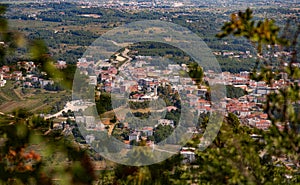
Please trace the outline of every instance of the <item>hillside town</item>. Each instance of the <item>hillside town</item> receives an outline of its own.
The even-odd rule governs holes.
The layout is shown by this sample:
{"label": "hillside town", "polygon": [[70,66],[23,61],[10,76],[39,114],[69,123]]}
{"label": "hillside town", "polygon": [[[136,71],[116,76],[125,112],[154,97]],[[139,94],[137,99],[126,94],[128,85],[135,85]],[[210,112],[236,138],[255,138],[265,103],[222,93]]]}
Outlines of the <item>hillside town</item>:
{"label": "hillside town", "polygon": [[300,184],[300,65],[299,61],[300,7],[298,0],[188,0],[184,1],[172,0],[37,0],[4,0],[0,6],[0,184],[164,184]]}
{"label": "hillside town", "polygon": [[[195,83],[187,74],[181,74],[180,71],[187,71],[189,67],[185,64],[175,64],[167,63],[163,66],[158,67],[150,63],[156,59],[149,56],[135,56],[134,59],[126,54],[130,51],[126,49],[123,53],[119,53],[115,60],[94,61],[90,61],[86,58],[80,58],[76,66],[84,74],[89,76],[89,84],[96,86],[96,96],[100,96],[101,92],[106,92],[119,95],[126,93],[130,93],[129,101],[136,102],[141,102],[155,100],[159,98],[158,89],[162,87],[170,86],[172,90],[171,93],[186,94],[189,100],[183,100],[182,103],[186,103],[196,111],[199,116],[202,113],[207,113],[211,111],[211,101],[207,98],[208,92],[208,86],[202,85],[195,85]],[[289,83],[285,78],[285,74],[281,74],[281,78],[274,82],[272,88],[263,82],[255,82],[249,78],[250,72],[245,71],[235,74],[228,72],[222,72],[222,74],[215,74],[214,71],[207,71],[203,73],[205,74],[204,81],[208,81],[215,76],[219,76],[218,84],[228,85],[240,88],[246,92],[245,95],[238,98],[231,98],[227,97],[222,100],[222,107],[228,112],[236,114],[242,123],[251,127],[255,127],[259,129],[266,130],[270,127],[271,123],[268,119],[267,114],[262,111],[262,103],[266,101],[265,95]],[[37,71],[34,63],[29,61],[18,62],[16,67],[2,66],[0,69],[0,86],[3,88],[8,80],[13,81],[16,86],[20,86],[24,88],[41,88],[48,89],[54,82],[48,79],[43,79],[43,75]],[[88,122],[89,129],[96,127],[92,119],[78,117],[75,121]],[[130,142],[134,137],[137,142],[140,138],[140,130],[132,130],[132,137],[128,136]],[[58,69],[66,68],[66,62],[62,61],[58,61],[55,65]],[[180,109],[180,106],[170,105],[164,108],[169,112],[175,110]],[[143,128],[146,135],[150,135],[155,128]],[[158,121],[172,124],[173,120],[163,119]],[[116,65],[120,63],[124,64],[118,69]],[[278,128],[284,129],[279,123]],[[190,130],[198,130],[194,128]]]}
{"label": "hillside town", "polygon": [[[243,125],[266,131],[271,127],[271,121],[263,110],[263,104],[266,100],[266,95],[290,83],[283,72],[271,87],[264,82],[251,80],[249,71],[242,71],[238,73],[223,72],[219,74],[211,70],[204,71],[203,83],[197,84],[189,75],[189,64],[177,64],[159,57],[135,55],[128,48],[117,54],[113,58],[95,61],[91,58],[85,57],[79,59],[77,63],[77,69],[88,78],[86,82],[89,86],[95,87],[95,98],[100,97],[102,93],[108,93],[117,98],[126,99],[127,104],[114,105],[114,109],[122,110],[127,108],[127,112],[116,116],[112,119],[108,118],[97,119],[92,115],[85,115],[84,111],[96,106],[93,100],[86,101],[78,100],[68,101],[64,108],[55,114],[41,115],[45,119],[53,121],[52,129],[63,130],[63,134],[68,135],[73,134],[79,143],[93,145],[97,138],[92,131],[104,131],[122,141],[128,150],[142,141],[146,141],[146,146],[153,147],[163,140],[161,132],[172,133],[179,124],[180,113],[183,105],[187,106],[195,117],[202,115],[208,115],[214,111],[210,98],[210,85],[219,84],[225,87],[229,86],[240,89],[244,92],[243,96],[233,98],[227,96],[222,98],[220,106],[226,113],[234,113]],[[34,62],[30,61],[21,61],[13,66],[4,65],[0,69],[0,87],[4,88],[8,80],[13,82],[15,88],[19,87],[24,88],[44,89],[48,91],[58,91],[57,87],[52,79],[47,78],[47,74],[38,70]],[[227,58],[252,58],[250,51],[236,53],[232,52],[214,52],[214,56],[221,56]],[[184,147],[180,152],[185,158],[184,162],[192,162],[195,158],[195,148]],[[191,121],[196,123],[187,127],[187,131],[194,134],[203,133],[197,119],[190,117]],[[162,115],[166,112],[165,117],[161,117],[149,125],[144,125],[142,121],[132,119],[136,117],[143,119],[152,115]],[[77,127],[72,122],[84,125],[85,129],[92,132],[83,137],[73,132]],[[162,98],[165,101],[169,99],[169,104],[165,102],[155,108],[149,106],[149,102],[155,102]],[[53,65],[60,70],[66,68],[67,62],[59,60]],[[274,57],[289,56],[287,52],[275,53]],[[277,123],[279,129],[284,131],[284,125]],[[253,135],[254,140],[260,136]],[[300,80],[295,83],[300,84]]]}

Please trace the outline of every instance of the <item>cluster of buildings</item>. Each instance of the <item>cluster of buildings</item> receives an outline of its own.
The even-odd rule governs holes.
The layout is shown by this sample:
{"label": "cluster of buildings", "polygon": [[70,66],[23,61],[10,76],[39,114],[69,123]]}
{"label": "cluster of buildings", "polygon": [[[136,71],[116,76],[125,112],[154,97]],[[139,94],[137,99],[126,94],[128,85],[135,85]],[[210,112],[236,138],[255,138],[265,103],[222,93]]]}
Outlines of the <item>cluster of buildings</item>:
{"label": "cluster of buildings", "polygon": [[[84,74],[89,76],[89,84],[96,86],[96,94],[100,95],[102,91],[110,92],[114,94],[123,94],[128,93],[129,101],[140,102],[154,100],[158,99],[159,95],[158,90],[159,87],[165,88],[167,85],[171,85],[171,93],[179,92],[178,94],[187,96],[181,100],[181,101],[198,111],[198,113],[206,113],[211,111],[212,104],[207,98],[208,90],[208,86],[197,86],[188,75],[182,75],[178,71],[186,71],[188,67],[184,64],[175,64],[160,62],[158,67],[156,58],[148,56],[136,56],[134,60],[127,55],[128,51],[125,53],[119,53],[115,59],[95,61],[91,61],[88,57],[79,59],[77,66]],[[286,77],[283,73],[281,78],[274,82],[272,87],[263,82],[258,82],[254,81],[249,78],[250,73],[246,71],[241,72],[238,74],[233,74],[229,72],[224,72],[221,74],[215,74],[212,70],[205,72],[205,81],[213,77],[219,76],[217,84],[230,85],[241,88],[248,94],[238,98],[227,98],[222,99],[222,107],[228,112],[235,113],[244,124],[261,129],[266,130],[270,127],[271,123],[268,119],[268,116],[262,111],[262,105],[266,100],[266,95],[271,92],[275,91],[286,84]],[[18,62],[17,66],[12,70],[10,66],[2,66],[0,69],[0,87],[5,86],[7,80],[14,80],[24,87],[40,87],[42,88],[48,84],[53,84],[53,81],[41,78],[39,73],[37,73],[35,64],[30,61]],[[92,129],[96,128],[93,118],[85,117],[77,117],[76,121],[86,123],[88,129]],[[66,68],[66,61],[59,61],[55,65],[58,69]],[[117,69],[117,65],[122,61],[123,65]],[[169,105],[176,110],[178,107]],[[13,70],[16,68],[20,70]],[[133,130],[133,133],[137,132]]]}
{"label": "cluster of buildings", "polygon": [[103,123],[99,121],[101,120],[97,120],[96,121],[95,116],[75,116],[75,119],[76,123],[83,124],[84,124],[85,128],[88,130],[103,130],[104,128],[104,124],[101,124]]}
{"label": "cluster of buildings", "polygon": [[[54,80],[49,80],[42,77],[45,73],[43,72],[39,72],[39,71],[33,61],[22,61],[17,63],[17,65],[8,67],[10,66],[5,65],[1,67],[0,68],[0,87],[4,87],[6,84],[8,79],[16,82],[16,85],[26,88],[43,88],[47,85],[49,84],[50,85],[54,84]],[[67,67],[67,65],[65,61],[56,61],[58,62],[53,65],[58,69],[62,69]]]}
{"label": "cluster of buildings", "polygon": [[[136,56],[134,60],[125,54],[119,53],[115,59],[100,61],[91,61],[85,58],[80,59],[77,65],[83,73],[89,76],[90,80],[90,84],[96,85],[99,96],[102,91],[110,92],[117,95],[128,93],[129,101],[141,102],[159,99],[158,88],[161,87],[163,88],[171,84],[171,93],[177,93],[186,97],[180,99],[182,102],[200,113],[206,113],[212,111],[212,103],[207,98],[208,90],[208,86],[197,86],[188,75],[179,74],[179,71],[187,71],[187,66],[184,64],[175,64],[165,63],[162,61],[158,64],[154,58],[150,56]],[[225,85],[229,85],[240,88],[247,92],[244,96],[237,98],[231,98],[225,97],[221,101],[221,108],[226,109],[226,111],[236,114],[244,124],[261,129],[266,130],[270,127],[271,123],[268,119],[268,116],[263,112],[262,105],[266,100],[266,95],[271,92],[275,91],[287,84],[284,73],[281,78],[274,82],[272,86],[267,85],[264,81],[258,82],[254,81],[249,78],[250,72],[244,71],[237,74],[233,74],[229,72],[224,72],[221,74],[216,74],[212,71],[206,71],[204,80]],[[116,66],[120,62],[124,63],[118,70]],[[246,52],[246,56],[251,54]]]}
{"label": "cluster of buildings", "polygon": [[4,87],[7,81],[5,80],[8,79],[9,77],[10,68],[7,66],[2,66],[0,69],[0,87]]}
{"label": "cluster of buildings", "polygon": [[[226,98],[226,108],[227,112],[231,112],[236,114],[239,118],[241,122],[245,124],[259,129],[268,130],[271,125],[271,121],[268,118],[267,114],[263,112],[263,105],[266,101],[266,95],[272,92],[275,92],[289,83],[286,78],[286,74],[282,73],[280,78],[272,83],[272,86],[266,84],[265,82],[261,81],[258,82],[250,79],[249,76],[249,72],[244,71],[237,74],[232,74],[228,72],[223,72],[224,81],[226,85],[232,85],[243,89],[248,93],[241,97],[234,99]],[[282,125],[278,124],[279,129],[285,128]],[[294,82],[300,85],[300,81],[296,81]]]}
{"label": "cluster of buildings", "polygon": [[[184,63],[182,65],[160,61],[153,57],[149,56],[134,56],[135,60],[127,56],[126,50],[122,53],[116,54],[118,57],[108,60],[93,61],[92,58],[81,58],[76,66],[80,69],[81,73],[87,75],[89,79],[89,85],[96,85],[96,94],[100,95],[103,91],[112,93],[117,96],[120,95],[127,95],[128,101],[131,102],[139,103],[147,101],[156,100],[159,98],[159,89],[172,88],[168,91],[171,97],[176,92],[180,93],[183,92],[187,95],[187,99],[182,101],[191,106],[197,106],[204,111],[210,111],[210,101],[200,102],[196,105],[193,98],[199,95],[205,98],[205,94],[207,91],[207,87],[203,86],[199,89],[187,74],[187,76],[183,76],[178,71],[186,71],[187,67]],[[123,129],[129,131],[128,139],[123,141],[129,143],[133,141],[139,141],[143,138],[147,138],[154,135],[153,134],[159,125],[166,126],[168,125],[175,129],[174,120],[163,119],[159,119],[155,125],[133,128],[127,126]],[[162,110],[151,110],[151,112],[160,112],[165,110],[169,112],[181,108],[174,105],[172,106],[164,106]],[[94,129],[95,125],[92,126],[82,119],[77,121],[86,123],[87,127]],[[122,61],[122,66],[117,69],[117,65]],[[119,121],[125,124],[125,116],[123,121],[118,117]]]}
{"label": "cluster of buildings", "polygon": [[[252,58],[253,56],[250,51],[244,51],[246,52],[241,51],[239,52],[225,51],[221,51],[219,52],[213,52],[213,54],[217,56],[221,56],[225,58],[241,58],[245,59],[248,58]],[[227,45],[227,42],[223,43],[226,45]]]}
{"label": "cluster of buildings", "polygon": [[226,7],[243,6],[247,5],[248,6],[265,6],[274,5],[282,7],[290,5],[296,4],[296,0],[287,2],[275,1],[272,0],[268,1],[261,1],[249,2],[245,1],[221,0],[208,1],[190,0],[183,1],[169,0],[135,0],[131,1],[125,0],[116,0],[112,1],[78,1],[78,3],[82,5],[83,8],[86,8],[96,6],[100,6],[108,8],[132,9],[158,8],[160,9],[165,8],[163,9],[170,8],[179,8],[212,7]]}
{"label": "cluster of buildings", "polygon": [[150,0],[142,0],[144,1],[138,0],[130,1],[116,0],[118,1],[114,1],[90,2],[81,2],[81,4],[83,4],[82,8],[86,8],[94,6],[100,6],[108,8],[112,8],[129,9],[139,9],[158,8],[170,8],[187,7],[191,7],[196,5],[190,2],[191,1],[183,2],[172,1],[154,0],[156,1]]}

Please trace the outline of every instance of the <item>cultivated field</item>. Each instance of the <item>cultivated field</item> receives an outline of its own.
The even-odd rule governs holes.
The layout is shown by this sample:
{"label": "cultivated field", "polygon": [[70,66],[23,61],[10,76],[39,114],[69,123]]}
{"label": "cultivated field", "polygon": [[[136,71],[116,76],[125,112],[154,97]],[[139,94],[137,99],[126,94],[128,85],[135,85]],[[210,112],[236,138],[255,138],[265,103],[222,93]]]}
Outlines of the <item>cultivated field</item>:
{"label": "cultivated field", "polygon": [[15,87],[14,82],[12,81],[8,81],[8,82],[5,86],[0,88],[0,112],[7,113],[9,113],[15,110],[15,109],[24,108],[31,112],[40,113],[48,113],[56,103],[61,101],[64,96],[70,95],[69,93],[65,91],[57,92],[51,92],[40,89],[23,89],[20,87]]}

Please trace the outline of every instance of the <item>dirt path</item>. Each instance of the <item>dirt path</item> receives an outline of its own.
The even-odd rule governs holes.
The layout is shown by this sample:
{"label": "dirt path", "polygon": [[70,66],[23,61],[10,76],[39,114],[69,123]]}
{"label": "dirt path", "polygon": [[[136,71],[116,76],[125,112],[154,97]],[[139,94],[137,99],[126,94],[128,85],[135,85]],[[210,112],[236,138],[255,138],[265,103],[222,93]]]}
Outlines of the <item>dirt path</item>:
{"label": "dirt path", "polygon": [[13,99],[7,96],[1,91],[0,92],[0,96],[2,97],[7,101],[11,101]]}
{"label": "dirt path", "polygon": [[24,99],[16,89],[13,89],[13,90],[16,95],[20,100],[24,100]]}
{"label": "dirt path", "polygon": [[112,135],[113,130],[115,126],[115,124],[111,124],[113,125],[109,125],[108,134],[109,136]]}
{"label": "dirt path", "polygon": [[47,106],[47,103],[43,104],[32,109],[31,108],[31,112],[34,112],[38,110],[43,107]]}

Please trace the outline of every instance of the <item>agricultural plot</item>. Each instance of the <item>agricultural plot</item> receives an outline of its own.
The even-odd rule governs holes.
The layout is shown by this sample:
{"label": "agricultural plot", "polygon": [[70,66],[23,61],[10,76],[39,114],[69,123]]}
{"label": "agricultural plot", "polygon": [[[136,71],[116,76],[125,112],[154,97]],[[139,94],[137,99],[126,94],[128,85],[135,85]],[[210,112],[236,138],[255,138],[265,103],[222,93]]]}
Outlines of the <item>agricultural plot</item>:
{"label": "agricultural plot", "polygon": [[40,113],[49,113],[53,106],[55,106],[57,102],[60,102],[68,93],[65,91],[55,92],[51,92],[39,89],[23,89],[20,87],[16,88],[15,89],[12,81],[8,81],[8,82],[5,87],[0,88],[0,112],[7,113],[9,113],[17,109],[22,108],[26,109],[31,112]]}

